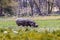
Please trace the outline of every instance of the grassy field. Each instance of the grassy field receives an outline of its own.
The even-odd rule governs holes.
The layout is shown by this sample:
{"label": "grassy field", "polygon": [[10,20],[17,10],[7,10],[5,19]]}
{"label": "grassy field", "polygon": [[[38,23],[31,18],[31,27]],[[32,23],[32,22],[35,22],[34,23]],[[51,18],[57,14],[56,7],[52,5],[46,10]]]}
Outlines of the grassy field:
{"label": "grassy field", "polygon": [[[55,17],[36,17],[38,18],[34,17],[36,18],[30,18],[33,20],[40,26],[37,28],[23,27],[18,27],[15,22],[15,19],[17,18],[0,18],[0,40],[60,40],[60,18],[58,17],[57,16],[55,20]],[[50,18],[50,19],[49,20],[49,18]],[[47,30],[47,28],[48,28],[48,29]],[[56,31],[56,29],[57,29],[57,30]]]}
{"label": "grassy field", "polygon": [[[47,19],[43,20],[37,19],[36,20],[32,19],[40,26],[38,27],[60,27],[60,19],[49,19],[45,20]],[[5,27],[14,26],[12,27],[17,26],[14,18],[13,20],[12,18],[10,19],[5,18],[7,19],[2,19],[1,17],[0,22],[0,27]]]}
{"label": "grassy field", "polygon": [[[57,16],[55,20],[54,18],[56,17],[34,17],[30,19],[34,20],[38,25],[38,28],[36,29],[41,28],[49,28],[51,31],[51,28],[55,29],[59,29],[60,27],[60,18],[58,17]],[[15,29],[15,28],[19,28],[16,24],[15,20],[16,22],[16,18],[0,18],[0,28],[7,28],[5,27],[9,28],[8,27]],[[49,20],[49,18],[50,18],[50,19]]]}

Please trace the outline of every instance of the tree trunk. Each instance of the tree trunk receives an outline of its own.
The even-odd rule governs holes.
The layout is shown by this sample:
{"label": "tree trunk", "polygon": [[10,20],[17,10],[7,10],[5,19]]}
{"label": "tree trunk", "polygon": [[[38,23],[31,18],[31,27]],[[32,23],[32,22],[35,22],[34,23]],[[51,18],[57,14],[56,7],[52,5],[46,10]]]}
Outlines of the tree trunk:
{"label": "tree trunk", "polygon": [[[42,15],[40,10],[39,3],[35,2],[37,1],[35,0],[33,1],[39,12],[39,15]],[[38,0],[38,1],[39,1],[40,0]]]}
{"label": "tree trunk", "polygon": [[59,6],[59,10],[60,12],[60,8]]}
{"label": "tree trunk", "polygon": [[53,4],[54,0],[52,2],[48,1],[48,14],[51,14],[52,12]]}
{"label": "tree trunk", "polygon": [[0,7],[0,14],[2,14],[2,7]]}
{"label": "tree trunk", "polygon": [[33,5],[34,5],[32,0],[30,1],[29,1],[31,9],[31,16],[33,16]]}
{"label": "tree trunk", "polygon": [[50,2],[48,2],[48,14],[52,13],[51,12],[50,7]]}

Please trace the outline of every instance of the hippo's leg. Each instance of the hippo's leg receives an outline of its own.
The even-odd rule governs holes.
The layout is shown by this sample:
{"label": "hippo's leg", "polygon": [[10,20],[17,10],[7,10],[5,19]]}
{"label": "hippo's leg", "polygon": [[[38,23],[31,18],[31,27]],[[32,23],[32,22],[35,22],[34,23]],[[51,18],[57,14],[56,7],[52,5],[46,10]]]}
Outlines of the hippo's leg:
{"label": "hippo's leg", "polygon": [[31,25],[27,25],[30,27],[31,27]]}
{"label": "hippo's leg", "polygon": [[19,23],[15,23],[19,26],[22,24]]}
{"label": "hippo's leg", "polygon": [[19,22],[17,25],[20,26]]}
{"label": "hippo's leg", "polygon": [[21,26],[24,27],[24,25]]}

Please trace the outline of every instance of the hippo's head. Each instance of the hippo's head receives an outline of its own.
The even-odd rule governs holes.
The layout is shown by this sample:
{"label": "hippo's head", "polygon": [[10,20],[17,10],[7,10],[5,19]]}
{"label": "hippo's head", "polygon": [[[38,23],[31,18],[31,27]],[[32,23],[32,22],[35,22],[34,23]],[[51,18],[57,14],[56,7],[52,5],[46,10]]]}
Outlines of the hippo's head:
{"label": "hippo's head", "polygon": [[38,27],[38,25],[36,23],[34,27]]}
{"label": "hippo's head", "polygon": [[31,26],[36,27],[38,27],[38,24],[35,23],[31,23]]}

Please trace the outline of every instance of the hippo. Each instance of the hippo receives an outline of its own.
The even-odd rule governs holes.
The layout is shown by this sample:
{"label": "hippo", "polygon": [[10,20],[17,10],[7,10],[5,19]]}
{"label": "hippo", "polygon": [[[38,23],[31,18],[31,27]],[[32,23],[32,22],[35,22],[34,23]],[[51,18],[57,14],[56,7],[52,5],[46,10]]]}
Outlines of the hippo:
{"label": "hippo", "polygon": [[24,26],[22,27],[26,26],[29,27],[27,26],[34,27],[38,27],[38,25],[33,21],[29,19],[23,18],[19,18],[17,19],[16,20],[16,24],[19,26]]}

